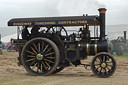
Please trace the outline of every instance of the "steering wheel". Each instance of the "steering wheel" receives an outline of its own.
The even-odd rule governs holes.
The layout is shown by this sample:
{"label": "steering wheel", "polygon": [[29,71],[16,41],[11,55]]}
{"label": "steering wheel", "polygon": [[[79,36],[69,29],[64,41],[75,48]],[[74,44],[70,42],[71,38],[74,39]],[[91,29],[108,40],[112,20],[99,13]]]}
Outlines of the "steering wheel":
{"label": "steering wheel", "polygon": [[65,28],[61,26],[56,26],[58,27],[49,27],[46,32],[47,33],[57,33],[58,30],[60,33],[63,31],[65,32],[67,38],[68,34]]}

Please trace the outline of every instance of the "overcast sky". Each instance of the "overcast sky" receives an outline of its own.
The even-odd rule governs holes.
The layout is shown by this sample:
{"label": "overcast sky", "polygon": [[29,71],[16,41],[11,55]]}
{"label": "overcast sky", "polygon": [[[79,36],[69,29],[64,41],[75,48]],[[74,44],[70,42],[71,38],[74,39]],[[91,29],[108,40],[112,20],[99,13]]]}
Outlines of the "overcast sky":
{"label": "overcast sky", "polygon": [[97,10],[100,7],[106,7],[107,9],[106,17],[107,25],[124,24],[128,24],[128,0],[0,0],[0,27],[4,27],[7,26],[7,21],[13,18],[30,17],[40,17],[62,16],[74,16],[78,15],[80,16],[84,14],[93,15],[97,15],[99,14]]}

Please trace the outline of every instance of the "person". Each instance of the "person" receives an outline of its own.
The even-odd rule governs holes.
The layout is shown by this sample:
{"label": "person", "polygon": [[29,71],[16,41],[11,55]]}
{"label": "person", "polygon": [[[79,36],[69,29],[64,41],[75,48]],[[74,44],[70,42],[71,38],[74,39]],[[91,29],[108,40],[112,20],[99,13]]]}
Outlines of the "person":
{"label": "person", "polygon": [[29,40],[30,34],[27,28],[29,27],[27,26],[25,26],[22,31],[22,39],[27,40]]}
{"label": "person", "polygon": [[37,36],[40,32],[39,31],[40,27],[38,26],[33,26],[33,28],[31,30],[31,37],[33,37]]}

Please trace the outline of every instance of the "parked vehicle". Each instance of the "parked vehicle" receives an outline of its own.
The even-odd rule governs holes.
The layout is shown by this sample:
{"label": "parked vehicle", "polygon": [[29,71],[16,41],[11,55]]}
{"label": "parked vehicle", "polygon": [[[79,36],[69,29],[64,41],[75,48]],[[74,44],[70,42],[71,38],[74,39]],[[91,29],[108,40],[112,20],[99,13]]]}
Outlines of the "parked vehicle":
{"label": "parked vehicle", "polygon": [[15,43],[14,44],[14,39],[11,39],[7,47],[7,51],[9,52],[16,51],[17,53],[18,49]]}
{"label": "parked vehicle", "polygon": [[[99,15],[91,16],[85,15],[87,16],[76,16],[56,17],[52,17],[32,18],[16,18],[12,19],[8,22],[8,26],[18,26],[18,30],[23,30],[22,31],[22,33],[26,32],[27,34],[21,34],[28,37],[25,39],[21,39],[17,38],[16,43],[19,51],[19,55],[18,60],[19,60],[19,64],[24,66],[24,67],[30,74],[35,75],[48,75],[59,72],[65,68],[71,65],[79,66],[80,65],[84,65],[84,67],[91,66],[92,71],[96,76],[101,77],[108,77],[112,75],[115,71],[116,67],[116,62],[113,56],[109,53],[109,49],[108,42],[105,36],[105,15],[106,10],[107,9],[103,8],[97,10],[99,10]],[[66,27],[73,27],[69,29],[73,29],[74,26],[78,27],[81,26],[77,34],[73,33],[69,35],[67,32]],[[85,64],[81,62],[81,60],[86,59],[88,55],[95,56],[92,60],[91,64]],[[32,30],[30,34],[26,29],[31,28],[35,30],[37,30],[36,31],[35,35],[32,34]],[[90,27],[94,27],[94,36],[91,36],[90,31]],[[39,28],[43,29],[41,32],[37,33]],[[21,31],[18,31],[18,36],[20,35],[19,32],[21,32]],[[66,33],[65,34],[65,35],[62,34]]]}
{"label": "parked vehicle", "polygon": [[112,40],[111,42],[113,46],[112,45],[113,48],[111,50],[111,54],[113,54],[113,52],[116,52],[117,55],[120,56],[127,53],[128,51],[128,40],[126,38],[126,31],[124,31],[124,37],[119,37],[115,40]]}

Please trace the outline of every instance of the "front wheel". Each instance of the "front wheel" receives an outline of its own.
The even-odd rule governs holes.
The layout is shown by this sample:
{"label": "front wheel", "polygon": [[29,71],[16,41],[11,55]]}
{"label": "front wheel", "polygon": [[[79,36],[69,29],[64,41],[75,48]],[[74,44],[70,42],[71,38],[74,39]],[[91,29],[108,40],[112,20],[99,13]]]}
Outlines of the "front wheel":
{"label": "front wheel", "polygon": [[21,57],[22,63],[24,67],[27,71],[33,75],[48,75],[52,73],[57,67],[59,63],[60,57],[59,51],[57,46],[54,43],[54,42],[46,38],[35,38],[27,42],[23,48]]}
{"label": "front wheel", "polygon": [[91,65],[92,72],[97,76],[102,78],[106,78],[110,76],[115,72],[116,68],[116,62],[112,55],[108,53],[104,52],[100,52],[102,53],[98,53],[92,60]]}

